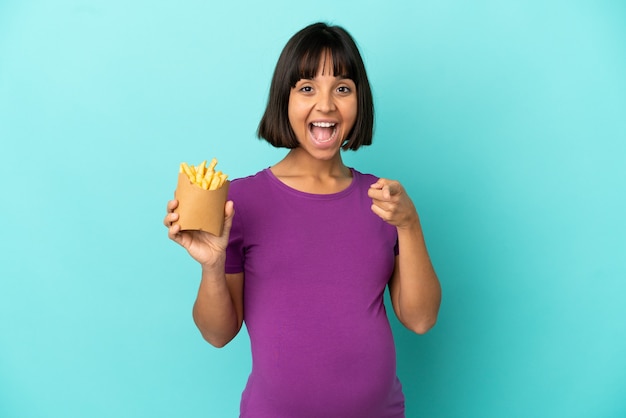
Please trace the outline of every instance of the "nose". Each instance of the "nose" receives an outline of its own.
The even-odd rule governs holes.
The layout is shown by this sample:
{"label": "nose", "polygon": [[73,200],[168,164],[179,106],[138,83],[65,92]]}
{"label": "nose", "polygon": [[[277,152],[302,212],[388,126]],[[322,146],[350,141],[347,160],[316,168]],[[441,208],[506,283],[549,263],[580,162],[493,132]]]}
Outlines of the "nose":
{"label": "nose", "polygon": [[325,113],[331,112],[336,110],[334,99],[332,92],[327,92],[323,91],[319,93],[317,102],[316,106],[319,111]]}

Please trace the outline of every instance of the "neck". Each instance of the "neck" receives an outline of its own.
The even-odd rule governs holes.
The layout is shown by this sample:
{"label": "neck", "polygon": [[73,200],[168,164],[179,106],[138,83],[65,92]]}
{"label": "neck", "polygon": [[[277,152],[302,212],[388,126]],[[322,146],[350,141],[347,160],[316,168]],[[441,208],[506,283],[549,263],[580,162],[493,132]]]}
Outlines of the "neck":
{"label": "neck", "polygon": [[349,168],[344,165],[340,156],[334,158],[330,160],[323,160],[307,158],[306,154],[297,149],[293,149],[288,153],[286,157],[271,168],[272,173],[284,183],[293,188],[304,192],[320,194],[326,194],[339,192],[349,186],[352,180],[352,174]]}
{"label": "neck", "polygon": [[330,160],[323,160],[310,158],[310,156],[300,148],[296,148],[291,150],[282,160],[272,167],[272,171],[276,173],[279,172],[284,176],[308,176],[320,178],[332,178],[351,177],[350,170],[345,166],[339,153]]}

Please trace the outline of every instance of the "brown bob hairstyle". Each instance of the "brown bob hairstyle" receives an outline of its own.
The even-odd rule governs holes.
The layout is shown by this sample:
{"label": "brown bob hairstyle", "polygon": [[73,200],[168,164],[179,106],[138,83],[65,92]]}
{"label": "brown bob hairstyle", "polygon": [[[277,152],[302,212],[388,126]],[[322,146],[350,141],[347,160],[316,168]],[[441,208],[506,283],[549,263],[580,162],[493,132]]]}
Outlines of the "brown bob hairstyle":
{"label": "brown bob hairstyle", "polygon": [[288,105],[291,90],[300,79],[314,78],[318,72],[320,60],[329,52],[332,58],[333,74],[351,79],[356,85],[358,111],[355,124],[342,145],[343,150],[356,150],[361,146],[370,145],[372,141],[374,118],[373,99],[364,64],[355,41],[346,30],[338,26],[330,26],[324,23],[316,23],[306,27],[295,34],[287,43],[279,57],[271,83],[266,110],[260,122],[257,133],[258,137],[266,140],[276,148],[297,148],[299,144],[290,124],[288,116]]}

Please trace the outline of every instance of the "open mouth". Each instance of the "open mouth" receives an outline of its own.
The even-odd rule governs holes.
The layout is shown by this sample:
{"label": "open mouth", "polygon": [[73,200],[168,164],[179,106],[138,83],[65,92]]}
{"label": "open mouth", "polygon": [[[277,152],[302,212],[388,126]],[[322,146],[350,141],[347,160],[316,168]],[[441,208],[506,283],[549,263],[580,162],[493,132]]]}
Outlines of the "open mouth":
{"label": "open mouth", "polygon": [[337,134],[337,124],[333,122],[314,122],[309,125],[309,131],[313,140],[319,143],[327,143],[332,141],[336,138]]}

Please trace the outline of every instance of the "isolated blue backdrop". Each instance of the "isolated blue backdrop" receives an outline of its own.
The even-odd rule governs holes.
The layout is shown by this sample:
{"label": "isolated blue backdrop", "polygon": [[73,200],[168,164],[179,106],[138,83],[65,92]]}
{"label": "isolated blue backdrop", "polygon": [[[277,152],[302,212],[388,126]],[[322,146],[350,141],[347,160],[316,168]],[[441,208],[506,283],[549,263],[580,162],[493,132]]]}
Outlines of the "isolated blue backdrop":
{"label": "isolated blue backdrop", "polygon": [[200,268],[168,238],[161,223],[166,201],[172,197],[179,163],[219,157],[221,168],[235,178],[271,165],[285,153],[255,139],[255,130],[264,107],[273,66],[285,42],[297,29],[320,19],[345,26],[360,43],[374,90],[378,115],[373,147],[344,155],[347,162],[361,170],[401,180],[417,205],[444,294],[438,325],[426,336],[412,335],[391,318],[397,343],[399,375],[405,387],[408,417],[457,418],[547,417],[610,418],[626,417],[626,221],[626,75],[626,5],[620,1],[386,1],[251,2],[79,0],[1,0],[0,5],[0,222],[0,418],[164,417],[234,417],[251,362],[246,330],[221,351],[203,342],[190,317]]}

